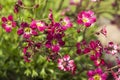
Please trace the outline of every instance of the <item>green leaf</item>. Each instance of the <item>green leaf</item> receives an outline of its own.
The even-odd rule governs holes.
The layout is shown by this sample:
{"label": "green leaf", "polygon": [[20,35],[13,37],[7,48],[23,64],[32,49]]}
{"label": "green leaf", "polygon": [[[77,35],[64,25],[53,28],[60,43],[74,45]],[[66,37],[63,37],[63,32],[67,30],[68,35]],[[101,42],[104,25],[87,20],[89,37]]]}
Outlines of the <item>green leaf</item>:
{"label": "green leaf", "polygon": [[30,69],[26,69],[28,70],[25,70],[24,74],[28,76],[32,73],[31,72]]}
{"label": "green leaf", "polygon": [[40,75],[44,78],[45,78],[47,74],[46,75],[45,68],[42,68],[41,73],[40,71]]}
{"label": "green leaf", "polygon": [[32,77],[34,77],[38,76],[38,73],[34,70],[32,70]]}

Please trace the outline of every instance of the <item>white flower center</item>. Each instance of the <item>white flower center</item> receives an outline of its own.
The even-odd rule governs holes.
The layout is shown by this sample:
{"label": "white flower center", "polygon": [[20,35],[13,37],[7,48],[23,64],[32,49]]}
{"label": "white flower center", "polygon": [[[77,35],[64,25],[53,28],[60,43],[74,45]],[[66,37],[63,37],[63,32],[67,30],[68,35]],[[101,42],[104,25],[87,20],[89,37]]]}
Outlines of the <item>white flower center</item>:
{"label": "white flower center", "polygon": [[40,22],[35,23],[38,25],[36,26],[42,26],[44,25]]}

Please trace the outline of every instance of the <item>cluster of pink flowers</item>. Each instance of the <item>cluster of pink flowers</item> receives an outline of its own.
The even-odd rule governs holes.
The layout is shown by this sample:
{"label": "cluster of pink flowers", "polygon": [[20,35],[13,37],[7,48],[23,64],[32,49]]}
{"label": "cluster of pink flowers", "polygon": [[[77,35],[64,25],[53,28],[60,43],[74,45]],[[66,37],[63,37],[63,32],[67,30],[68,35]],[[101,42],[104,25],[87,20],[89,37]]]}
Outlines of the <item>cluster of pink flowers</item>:
{"label": "cluster of pink flowers", "polygon": [[119,67],[117,71],[112,71],[112,73],[114,80],[120,80],[120,69]]}
{"label": "cluster of pink flowers", "polygon": [[46,36],[46,43],[45,44],[46,48],[51,49],[53,53],[54,52],[56,54],[60,51],[60,47],[65,45],[65,43],[62,38],[65,36],[65,33],[64,33],[67,29],[72,27],[72,24],[69,18],[67,17],[66,16],[63,20],[62,18],[59,23],[54,21],[53,15],[52,12],[50,12],[49,17],[49,18],[51,22],[51,23],[47,25],[46,34],[47,38]]}
{"label": "cluster of pink flowers", "polygon": [[[65,44],[64,38],[66,34],[65,33],[66,30],[73,27],[73,24],[68,16],[64,16],[66,17],[60,19],[58,22],[56,21],[55,20],[51,9],[50,12],[48,16],[49,22],[47,22],[43,20],[38,20],[32,19],[32,21],[30,23],[26,22],[21,22],[20,24],[16,25],[16,21],[14,20],[12,15],[10,15],[6,18],[7,17],[3,17],[1,18],[2,22],[2,26],[5,31],[9,33],[11,32],[13,28],[17,26],[19,27],[17,31],[17,34],[24,40],[21,42],[28,44],[24,46],[22,46],[23,50],[23,57],[25,62],[30,62],[32,57],[33,56],[35,52],[39,51],[42,45],[42,48],[46,49],[47,55],[47,60],[49,61],[53,61],[57,62],[58,67],[60,70],[72,72],[74,74],[77,69],[77,65],[76,65],[74,60],[72,59],[70,59],[70,55],[69,54],[62,56],[62,54],[60,54],[60,51]],[[97,69],[88,71],[87,74],[89,78],[88,80],[106,80],[107,78],[107,74],[103,72],[101,66],[105,66],[106,64],[102,56],[104,51],[109,54],[115,54],[119,52],[120,52],[120,50],[119,45],[112,43],[114,42],[110,42],[109,41],[108,46],[103,47],[99,40],[92,40],[89,42],[82,40],[81,42],[77,42],[76,47],[77,48],[76,51],[77,55],[87,55],[89,56],[91,61],[93,61],[94,64]],[[81,11],[77,16],[77,23],[80,25],[85,26],[85,28],[87,28],[91,26],[96,22],[96,18],[93,11],[89,10],[87,11]],[[19,11],[18,8],[23,5],[22,1],[20,0],[18,0],[14,8],[14,12],[16,13]],[[106,27],[104,27],[97,33],[100,33],[107,37],[107,32]],[[38,35],[39,38],[39,34],[45,35],[44,40],[45,41],[35,40]],[[81,0],[77,0],[76,2],[73,0],[71,0],[70,3],[73,4],[77,5],[79,4]],[[119,65],[120,61],[119,58],[117,58],[118,63]],[[117,80],[119,80],[119,78],[114,78]],[[98,1],[96,0],[90,0],[93,1]]]}
{"label": "cluster of pink flowers", "polygon": [[103,47],[101,43],[99,43],[101,42],[97,40],[95,41],[89,41],[91,42],[87,45],[88,44],[84,41],[80,42],[82,43],[77,43],[76,48],[77,46],[77,52],[76,50],[77,54],[88,54],[89,55],[91,60],[93,61],[96,66],[103,65],[104,65],[105,62],[104,61],[102,58]]}
{"label": "cluster of pink flowers", "polygon": [[114,44],[113,42],[109,42],[108,45],[109,46],[107,46],[103,49],[107,52],[106,53],[114,55],[115,54],[119,52],[120,52],[120,48],[118,44]]}

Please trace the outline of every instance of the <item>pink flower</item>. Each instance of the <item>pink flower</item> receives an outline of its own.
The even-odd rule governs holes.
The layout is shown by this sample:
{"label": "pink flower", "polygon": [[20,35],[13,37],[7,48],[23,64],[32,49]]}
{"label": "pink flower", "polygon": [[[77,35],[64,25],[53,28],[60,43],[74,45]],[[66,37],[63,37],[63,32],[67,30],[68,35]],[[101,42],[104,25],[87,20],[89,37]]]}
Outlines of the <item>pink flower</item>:
{"label": "pink flower", "polygon": [[13,19],[13,16],[11,15],[9,15],[8,18],[4,17],[2,17],[1,21],[2,19],[2,27],[7,31],[5,32],[9,32],[7,33],[11,32],[12,28],[16,27],[16,23]]}
{"label": "pink flower", "polygon": [[43,32],[46,28],[47,27],[43,21],[37,20],[33,20],[30,25],[30,27],[34,29],[35,28],[36,28],[41,32]]}
{"label": "pink flower", "polygon": [[95,60],[94,61],[95,66],[98,66],[106,64],[105,63],[104,59],[99,58]]}
{"label": "pink flower", "polygon": [[[87,49],[86,48],[84,52],[86,52],[90,54],[90,58],[91,60],[95,60],[101,57],[102,50],[103,48],[101,44],[100,41],[97,40],[96,41],[92,41],[89,43],[89,45]],[[86,51],[87,50],[87,51]]]}
{"label": "pink flower", "polygon": [[98,0],[91,0],[92,2],[96,2]]}
{"label": "pink flower", "polygon": [[50,12],[48,16],[49,19],[52,20],[53,20],[53,14],[51,9],[49,10]]}
{"label": "pink flower", "polygon": [[31,37],[32,35],[35,36],[38,34],[36,30],[30,27],[28,23],[24,22],[22,22],[21,25],[21,27],[19,28],[17,32],[19,35],[23,35],[23,37],[27,39]]}
{"label": "pink flower", "polygon": [[119,67],[117,72],[112,71],[113,78],[116,80],[120,80],[120,69]]}
{"label": "pink flower", "polygon": [[72,25],[72,22],[71,22],[69,17],[65,17],[62,21],[61,19],[61,25],[64,31],[65,30],[69,28],[72,27],[73,23]]}
{"label": "pink flower", "polygon": [[78,5],[79,4],[81,0],[70,0],[70,4],[73,5]]}
{"label": "pink flower", "polygon": [[70,11],[70,7],[68,7],[64,8],[61,12],[61,15],[63,16],[67,15],[65,14]]}
{"label": "pink flower", "polygon": [[59,52],[60,50],[60,46],[58,45],[53,45],[52,47],[52,51],[55,52]]}
{"label": "pink flower", "polygon": [[107,74],[103,72],[101,68],[98,68],[94,70],[90,70],[87,72],[88,78],[89,76],[88,80],[106,80],[107,78]]}
{"label": "pink flower", "polygon": [[70,71],[74,72],[76,68],[75,64],[73,60],[70,60],[70,56],[68,55],[64,55],[64,57],[60,59],[58,59],[58,68],[61,70],[66,71]]}
{"label": "pink flower", "polygon": [[83,11],[79,13],[77,17],[79,19],[77,20],[78,24],[82,24],[87,27],[90,27],[95,21],[96,23],[96,17],[94,16],[94,12],[90,10],[88,11]]}
{"label": "pink flower", "polygon": [[106,27],[104,27],[99,31],[105,36],[107,36],[107,32]]}
{"label": "pink flower", "polygon": [[110,54],[114,54],[113,55],[119,52],[120,50],[119,51],[119,46],[118,45],[113,43],[114,42],[109,42],[107,47],[105,48],[104,48],[106,52],[106,53]]}

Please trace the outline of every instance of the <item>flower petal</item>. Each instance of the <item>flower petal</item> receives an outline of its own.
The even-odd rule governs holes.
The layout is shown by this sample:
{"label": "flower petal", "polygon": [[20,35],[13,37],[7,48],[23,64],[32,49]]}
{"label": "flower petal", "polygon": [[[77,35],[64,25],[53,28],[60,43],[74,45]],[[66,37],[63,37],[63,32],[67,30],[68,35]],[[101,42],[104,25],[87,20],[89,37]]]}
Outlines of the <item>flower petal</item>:
{"label": "flower petal", "polygon": [[68,55],[64,55],[63,59],[66,61],[68,61],[70,58],[70,56]]}
{"label": "flower petal", "polygon": [[8,20],[13,21],[13,17],[14,16],[10,15],[8,16]]}
{"label": "flower petal", "polygon": [[2,17],[1,21],[2,19],[2,22],[7,22],[7,18],[6,17]]}

